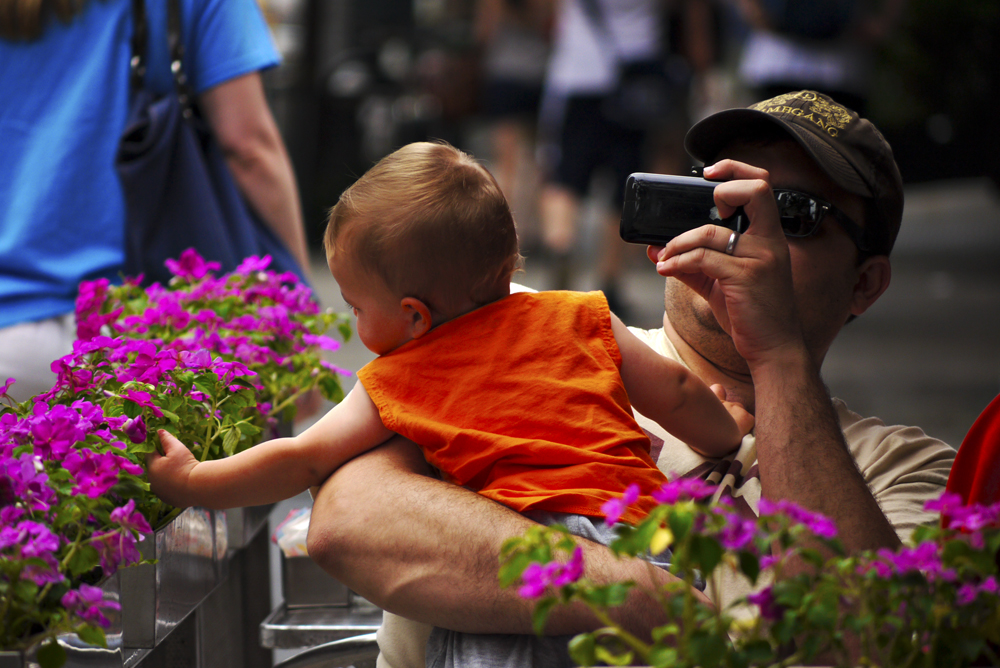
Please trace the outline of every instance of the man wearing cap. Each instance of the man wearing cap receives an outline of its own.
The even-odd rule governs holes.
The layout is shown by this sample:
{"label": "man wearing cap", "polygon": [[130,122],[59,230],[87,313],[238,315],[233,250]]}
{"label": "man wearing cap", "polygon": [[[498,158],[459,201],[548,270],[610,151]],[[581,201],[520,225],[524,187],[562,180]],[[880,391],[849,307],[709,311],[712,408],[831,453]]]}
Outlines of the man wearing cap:
{"label": "man wearing cap", "polygon": [[[709,384],[717,383],[755,415],[756,428],[735,454],[721,460],[706,460],[641,416],[639,421],[650,433],[654,458],[666,474],[698,477],[719,485],[718,495],[731,498],[742,513],[756,515],[760,498],[787,499],[834,518],[847,549],[894,548],[919,524],[934,519],[923,512],[923,503],[944,491],[955,450],[913,427],[888,427],[875,418],[862,418],[828,395],[819,373],[824,357],[843,325],[869,308],[888,287],[891,271],[888,257],[901,223],[904,190],[891,150],[873,125],[824,95],[801,90],[741,109],[718,112],[692,127],[685,148],[706,165],[705,178],[721,181],[714,196],[723,218],[741,206],[752,223],[743,235],[712,224],[683,234],[664,248],[649,248],[648,254],[666,280],[664,324],[659,330],[633,330],[661,354],[683,362]],[[497,556],[504,539],[523,533],[532,522],[471,492],[433,479],[415,446],[397,440],[344,466],[325,485],[315,501],[309,545],[310,555],[333,575],[385,609],[429,624],[471,633],[531,633],[530,604],[497,584]],[[381,666],[423,665],[421,627],[389,615],[379,636]],[[597,582],[632,578],[641,584],[670,575],[614,558],[604,547],[584,545],[588,576]],[[640,633],[663,621],[657,603],[636,592],[617,613],[623,623]],[[550,619],[548,633],[574,633],[594,627],[586,610],[561,608]],[[719,605],[750,591],[748,581],[725,581]]]}

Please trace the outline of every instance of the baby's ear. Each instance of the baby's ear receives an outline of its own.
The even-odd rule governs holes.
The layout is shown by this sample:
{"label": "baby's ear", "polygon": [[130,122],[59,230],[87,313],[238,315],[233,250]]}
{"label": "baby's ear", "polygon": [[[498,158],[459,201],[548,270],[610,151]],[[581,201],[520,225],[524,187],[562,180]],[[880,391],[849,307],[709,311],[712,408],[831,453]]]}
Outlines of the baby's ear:
{"label": "baby's ear", "polygon": [[401,307],[407,314],[410,319],[410,334],[411,338],[415,339],[419,338],[428,332],[433,326],[430,310],[424,302],[414,297],[406,297],[401,300]]}

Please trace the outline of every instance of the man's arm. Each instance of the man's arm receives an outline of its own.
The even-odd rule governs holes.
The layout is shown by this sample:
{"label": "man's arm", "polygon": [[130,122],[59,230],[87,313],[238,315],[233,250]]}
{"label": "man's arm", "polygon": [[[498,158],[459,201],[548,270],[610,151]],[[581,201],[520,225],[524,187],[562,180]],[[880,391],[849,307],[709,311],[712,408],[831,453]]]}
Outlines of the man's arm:
{"label": "man's arm", "polygon": [[199,98],[199,104],[221,147],[236,183],[255,211],[286,245],[304,270],[309,271],[309,261],[298,191],[292,166],[282,139],[267,102],[259,73],[254,72],[227,81],[202,93]]}
{"label": "man's arm", "polygon": [[832,518],[838,527],[838,534],[848,551],[899,547],[900,540],[870,491],[847,447],[831,400],[818,372],[808,355],[790,353],[761,363],[754,371],[757,400],[757,451],[762,492],[770,499],[788,499]]}
{"label": "man's arm", "polygon": [[[396,614],[452,630],[475,633],[531,633],[531,603],[519,597],[516,587],[501,589],[498,582],[499,550],[506,539],[523,534],[533,523],[521,515],[471,491],[434,478],[416,446],[398,436],[382,446],[345,464],[324,484],[314,501],[308,540],[309,555],[330,574],[372,602]],[[606,547],[582,539],[587,577],[599,582],[633,579],[644,589],[676,578],[640,560],[618,560]],[[665,621],[662,608],[649,597],[637,591],[615,615],[633,632],[648,635],[649,630]],[[584,607],[558,607],[551,617],[546,632],[556,634],[577,633],[600,626]]]}

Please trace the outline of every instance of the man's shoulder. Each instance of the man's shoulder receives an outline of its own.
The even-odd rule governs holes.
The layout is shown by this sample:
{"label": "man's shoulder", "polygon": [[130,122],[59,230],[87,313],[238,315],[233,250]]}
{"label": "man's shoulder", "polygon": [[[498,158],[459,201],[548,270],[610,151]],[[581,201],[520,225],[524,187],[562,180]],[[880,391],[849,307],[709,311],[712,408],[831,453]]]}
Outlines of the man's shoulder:
{"label": "man's shoulder", "polygon": [[629,326],[628,329],[640,339],[658,353],[673,360],[678,361],[683,363],[673,345],[670,341],[662,327],[651,329],[647,329]]}
{"label": "man's shoulder", "polygon": [[915,426],[887,424],[877,417],[865,417],[850,409],[844,401],[833,397],[833,404],[849,447],[853,451],[860,449],[885,447],[886,445],[897,446],[904,446],[908,449],[928,449],[953,454],[954,448],[942,441],[927,434],[920,428]]}
{"label": "man's shoulder", "polygon": [[955,456],[955,449],[944,442],[927,434],[920,427],[888,424],[878,418],[862,416],[850,410],[842,400],[834,399],[846,443],[859,469],[885,514],[904,540],[917,525],[934,519],[933,515],[922,511],[924,502],[937,497],[944,491]]}

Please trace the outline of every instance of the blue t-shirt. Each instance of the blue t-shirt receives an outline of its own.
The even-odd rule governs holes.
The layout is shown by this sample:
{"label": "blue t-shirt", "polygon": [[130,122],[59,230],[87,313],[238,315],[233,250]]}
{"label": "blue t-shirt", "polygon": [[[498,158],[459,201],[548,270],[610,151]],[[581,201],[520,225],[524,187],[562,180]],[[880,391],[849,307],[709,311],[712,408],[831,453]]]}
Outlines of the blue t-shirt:
{"label": "blue t-shirt", "polygon": [[[124,205],[113,161],[128,111],[130,43],[132,32],[131,0],[90,0],[83,12],[66,25],[53,18],[40,39],[32,42],[0,40],[0,313],[0,327],[72,312],[79,281],[101,277],[117,280],[124,254]],[[197,94],[235,77],[276,65],[280,61],[267,25],[255,0],[181,0],[185,54],[184,67]],[[166,0],[146,0],[150,38],[148,84],[162,94],[171,89],[166,31]]]}

